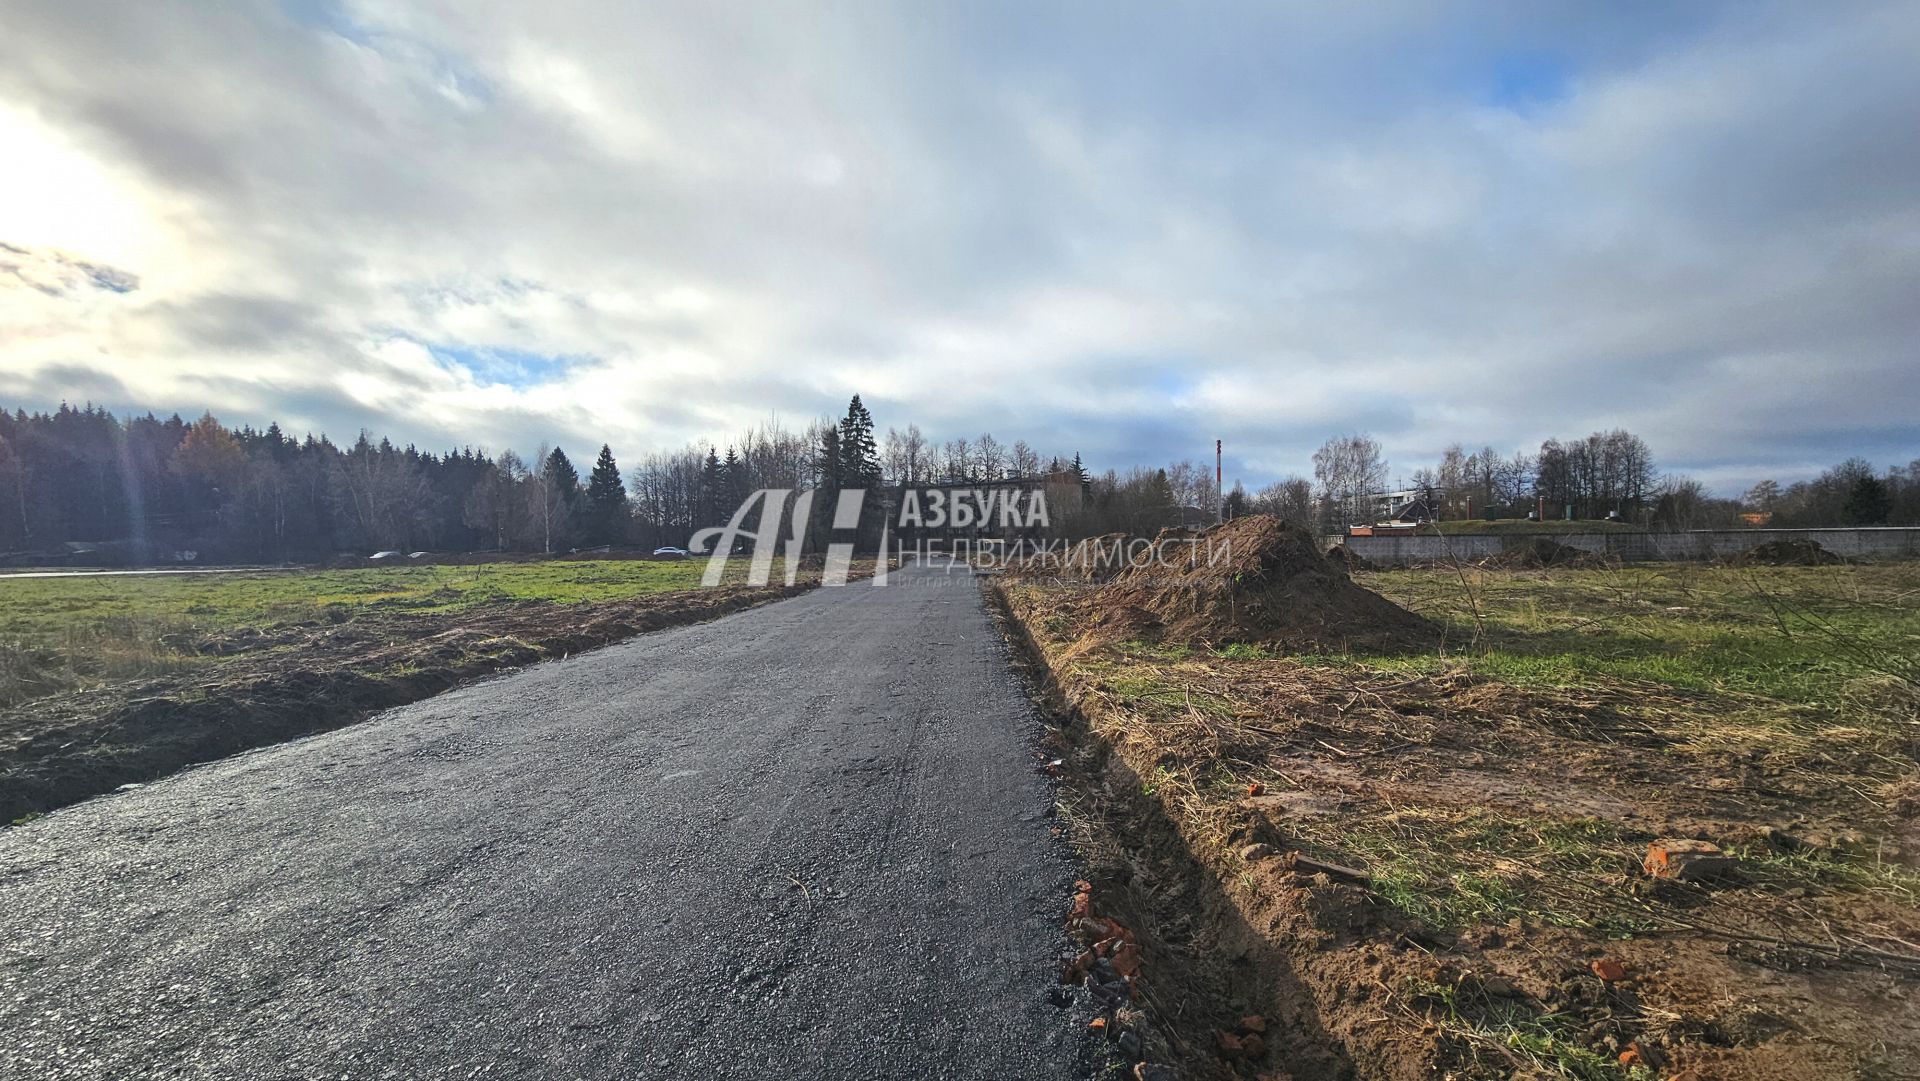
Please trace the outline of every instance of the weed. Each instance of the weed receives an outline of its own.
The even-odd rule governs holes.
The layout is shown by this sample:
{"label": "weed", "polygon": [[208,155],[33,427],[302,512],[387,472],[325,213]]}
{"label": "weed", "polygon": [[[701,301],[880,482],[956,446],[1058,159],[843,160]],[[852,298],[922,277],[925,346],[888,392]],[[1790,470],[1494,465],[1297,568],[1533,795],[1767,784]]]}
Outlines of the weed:
{"label": "weed", "polygon": [[1428,1005],[1431,1019],[1456,1038],[1482,1053],[1506,1060],[1509,1066],[1533,1066],[1576,1081],[1654,1081],[1655,1073],[1644,1066],[1623,1067],[1617,1060],[1578,1043],[1578,1020],[1559,1014],[1534,1012],[1517,1003],[1474,996],[1466,1002],[1460,989],[1424,980],[1410,982],[1406,989],[1411,997]]}
{"label": "weed", "polygon": [[1253,661],[1274,659],[1277,655],[1269,649],[1250,643],[1233,643],[1214,651],[1220,656],[1230,660]]}

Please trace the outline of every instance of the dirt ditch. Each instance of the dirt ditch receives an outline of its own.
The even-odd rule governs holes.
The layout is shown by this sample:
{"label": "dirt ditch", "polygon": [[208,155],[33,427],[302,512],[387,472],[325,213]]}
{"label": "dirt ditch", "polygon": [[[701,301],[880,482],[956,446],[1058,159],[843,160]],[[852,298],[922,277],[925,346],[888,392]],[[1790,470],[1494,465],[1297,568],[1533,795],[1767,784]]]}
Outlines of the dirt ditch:
{"label": "dirt ditch", "polygon": [[[1380,612],[1295,560],[1285,534],[1251,529],[1283,550],[1250,554],[1196,598],[1157,597],[1128,567],[1096,590],[1052,588],[1012,575],[990,586],[1056,720],[1053,770],[1064,780],[1063,812],[1090,867],[1090,898],[1137,939],[1139,1000],[1110,1011],[1114,1076],[1218,1078],[1602,1078],[1622,1081],[1920,1077],[1920,775],[1914,742],[1898,728],[1865,730],[1733,693],[1701,695],[1653,685],[1526,689],[1452,670],[1425,675],[1316,665],[1219,649],[1274,626],[1255,603],[1276,593],[1325,590],[1308,611]],[[1407,643],[1413,626],[1395,616],[1375,641]]]}
{"label": "dirt ditch", "polygon": [[808,584],[791,587],[725,587],[654,594],[615,602],[570,605],[543,601],[508,602],[451,613],[373,612],[344,621],[243,629],[191,642],[194,651],[222,658],[207,669],[105,685],[33,700],[0,712],[0,824],[251,748],[349,724],[372,712],[432,696],[471,678],[615,642],[645,632],[716,617],[804,591]]}

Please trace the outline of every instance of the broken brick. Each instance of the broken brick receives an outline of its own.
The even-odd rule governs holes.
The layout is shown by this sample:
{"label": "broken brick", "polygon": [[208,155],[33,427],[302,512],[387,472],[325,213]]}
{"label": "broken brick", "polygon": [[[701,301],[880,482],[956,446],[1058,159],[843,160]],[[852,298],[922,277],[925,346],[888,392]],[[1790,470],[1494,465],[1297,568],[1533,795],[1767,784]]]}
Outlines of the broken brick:
{"label": "broken brick", "polygon": [[1684,881],[1696,881],[1724,875],[1734,868],[1734,860],[1710,842],[1688,839],[1658,839],[1650,844],[1642,867],[1649,876]]}
{"label": "broken brick", "polygon": [[1263,1016],[1255,1014],[1243,1017],[1239,1025],[1243,1031],[1254,1033],[1263,1033],[1267,1027],[1267,1023]]}
{"label": "broken brick", "polygon": [[1217,1031],[1216,1036],[1218,1048],[1221,1055],[1226,1058],[1233,1059],[1242,1057],[1247,1053],[1240,1037],[1224,1031]]}

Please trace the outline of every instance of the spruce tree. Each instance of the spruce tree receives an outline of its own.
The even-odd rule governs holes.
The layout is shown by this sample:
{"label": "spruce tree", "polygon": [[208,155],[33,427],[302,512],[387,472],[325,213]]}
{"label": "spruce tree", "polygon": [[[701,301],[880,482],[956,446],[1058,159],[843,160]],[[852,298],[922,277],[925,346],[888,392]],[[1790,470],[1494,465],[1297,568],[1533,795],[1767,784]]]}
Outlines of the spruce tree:
{"label": "spruce tree", "polygon": [[609,446],[604,444],[590,473],[587,496],[591,544],[618,544],[625,540],[628,515],[628,501],[620,473]]}
{"label": "spruce tree", "polygon": [[844,458],[841,449],[839,428],[828,426],[822,429],[817,468],[819,475],[819,487],[830,492],[838,491],[842,487],[843,481]]}
{"label": "spruce tree", "polygon": [[562,449],[556,446],[547,458],[545,466],[548,481],[570,510],[576,508],[581,495],[579,475]]}
{"label": "spruce tree", "polygon": [[722,481],[722,489],[730,506],[736,509],[744,502],[749,492],[745,466],[731,445],[721,465]]}
{"label": "spruce tree", "polygon": [[856,393],[851,399],[846,416],[840,421],[838,437],[840,469],[839,473],[842,485],[852,487],[878,487],[881,477],[872,417]]}

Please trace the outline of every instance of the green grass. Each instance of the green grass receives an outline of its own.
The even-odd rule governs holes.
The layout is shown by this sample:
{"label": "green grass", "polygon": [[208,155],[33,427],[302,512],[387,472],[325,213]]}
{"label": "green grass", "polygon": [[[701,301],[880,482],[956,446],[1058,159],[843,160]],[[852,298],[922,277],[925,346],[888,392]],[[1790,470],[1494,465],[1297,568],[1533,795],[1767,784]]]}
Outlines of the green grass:
{"label": "green grass", "polygon": [[1433,1020],[1443,1029],[1480,1052],[1481,1057],[1492,1056],[1505,1062],[1487,1065],[1515,1065],[1525,1063],[1554,1076],[1582,1081],[1652,1081],[1658,1074],[1644,1066],[1623,1067],[1617,1060],[1581,1045],[1579,1018],[1561,1014],[1536,1012],[1519,1003],[1470,994],[1458,988],[1427,981],[1417,981],[1405,987],[1411,997],[1427,1006]]}
{"label": "green grass", "polygon": [[1303,827],[1303,836],[1324,842],[1338,857],[1356,859],[1369,869],[1374,892],[1390,906],[1434,926],[1457,927],[1477,922],[1498,923],[1517,917],[1623,935],[1648,928],[1614,907],[1571,904],[1554,886],[1572,877],[1594,878],[1616,873],[1645,848],[1646,839],[1622,827],[1596,819],[1565,819],[1476,810],[1463,815],[1447,810],[1404,807],[1395,815],[1326,824],[1322,838],[1312,826]]}
{"label": "green grass", "polygon": [[609,601],[698,587],[705,561],[570,561],[222,574],[0,579],[0,705],[15,703],[94,680],[149,676],[213,661],[190,648],[192,642],[207,636],[315,622],[339,622],[399,613],[446,613],[526,599],[567,604]]}
{"label": "green grass", "polygon": [[1834,709],[1901,705],[1897,686],[1920,677],[1920,563],[1873,566],[1733,568],[1679,565],[1537,572],[1473,570],[1461,576],[1425,570],[1381,572],[1364,576],[1363,584],[1448,626],[1448,651],[1426,655],[1321,657],[1322,664],[1360,664],[1383,669],[1430,671],[1465,660],[1480,674],[1520,685],[1581,686],[1609,680],[1655,683],[1703,693],[1735,692]]}

